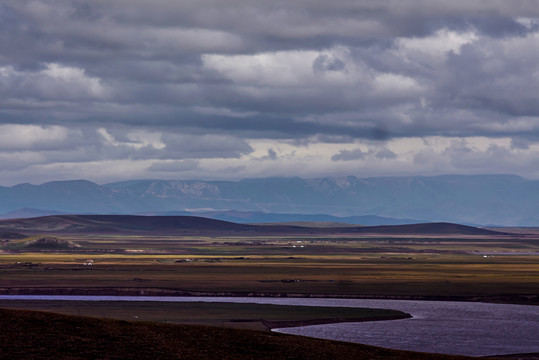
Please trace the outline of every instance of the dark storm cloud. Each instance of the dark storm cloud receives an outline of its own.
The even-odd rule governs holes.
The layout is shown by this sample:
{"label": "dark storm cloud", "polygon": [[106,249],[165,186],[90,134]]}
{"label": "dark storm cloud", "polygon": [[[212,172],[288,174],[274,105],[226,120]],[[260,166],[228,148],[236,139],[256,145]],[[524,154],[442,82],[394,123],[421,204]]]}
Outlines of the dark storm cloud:
{"label": "dark storm cloud", "polygon": [[[172,161],[221,158],[234,160],[256,152],[251,140],[271,139],[306,147],[309,143],[335,143],[362,140],[383,142],[401,138],[435,136],[513,138],[513,149],[532,149],[539,135],[539,8],[534,1],[426,1],[337,0],[332,2],[243,0],[159,0],[150,2],[145,0],[81,1],[75,0],[7,0],[0,2],[0,124],[23,124],[41,127],[42,140],[0,145],[0,152],[46,151],[41,157],[27,158],[27,163],[94,161],[126,159],[156,161],[149,170],[182,171],[182,165]],[[334,161],[361,160],[367,155],[386,161],[399,158],[395,150],[344,150],[332,156]],[[273,148],[264,148],[252,158],[282,159]],[[26,136],[23,128],[10,128],[21,140]]]}
{"label": "dark storm cloud", "polygon": [[[2,48],[11,50],[2,54],[2,63],[16,70],[5,77],[3,87],[13,98],[34,98],[37,107],[43,101],[99,100],[122,104],[140,103],[176,107],[206,103],[238,110],[275,113],[294,127],[292,118],[310,113],[328,113],[346,110],[364,111],[365,107],[390,106],[412,101],[404,96],[369,95],[369,88],[353,89],[326,85],[316,91],[312,89],[275,87],[255,96],[246,93],[244,87],[258,84],[240,84],[202,66],[200,58],[203,54],[250,54],[286,50],[322,50],[338,45],[348,46],[354,53],[352,61],[374,69],[418,78],[422,82],[431,82],[445,70],[455,73],[454,69],[432,68],[427,59],[416,63],[414,69],[390,51],[396,37],[428,37],[440,29],[473,30],[489,36],[522,36],[536,29],[536,25],[526,26],[514,20],[515,16],[525,14],[531,17],[539,11],[527,2],[519,2],[519,6],[509,6],[503,2],[491,2],[484,4],[456,2],[450,6],[436,2],[402,2],[398,4],[385,4],[374,1],[341,1],[328,4],[299,1],[293,2],[234,1],[225,5],[216,1],[148,2],[140,1],[84,2],[70,1],[9,1],[2,6]],[[87,81],[98,81],[108,93],[91,92],[84,84],[49,79],[42,73],[47,64],[55,64],[83,71]],[[320,53],[309,66],[316,72],[346,71],[346,60]],[[451,61],[467,63],[457,71],[464,72],[472,65],[480,66],[484,63],[465,55],[456,57]],[[349,98],[349,91],[360,90],[358,98]],[[110,121],[129,122],[124,118],[112,115]],[[340,134],[338,127],[323,130]],[[159,119],[152,119],[148,124],[159,123]],[[176,126],[182,126],[184,122],[177,119]],[[469,82],[477,79],[468,75]],[[81,106],[83,112],[92,111]]]}
{"label": "dark storm cloud", "polygon": [[460,55],[449,55],[447,70],[451,76],[441,80],[441,90],[451,94],[451,99],[439,99],[446,104],[451,103],[456,107],[474,109],[488,109],[501,115],[514,116],[539,116],[539,103],[536,98],[539,91],[539,78],[535,75],[539,69],[539,60],[537,48],[532,47],[538,43],[539,38],[536,34],[532,39],[515,39],[513,44],[507,41],[499,43],[489,39],[481,41],[475,46],[463,46]]}

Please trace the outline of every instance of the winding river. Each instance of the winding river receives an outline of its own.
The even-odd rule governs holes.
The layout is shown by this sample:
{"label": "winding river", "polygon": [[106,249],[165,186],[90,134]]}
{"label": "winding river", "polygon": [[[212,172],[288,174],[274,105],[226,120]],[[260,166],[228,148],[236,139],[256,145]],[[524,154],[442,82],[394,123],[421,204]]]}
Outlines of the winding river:
{"label": "winding river", "polygon": [[399,310],[413,314],[411,319],[372,322],[328,324],[291,328],[273,329],[278,332],[329,339],[354,342],[397,349],[460,355],[481,356],[539,352],[539,306],[459,302],[391,300],[346,299],[275,298],[201,297],[87,296],[33,296],[1,295],[0,300],[59,300],[102,301],[163,301],[186,302],[194,301],[252,303],[316,306],[337,306],[383,308]]}

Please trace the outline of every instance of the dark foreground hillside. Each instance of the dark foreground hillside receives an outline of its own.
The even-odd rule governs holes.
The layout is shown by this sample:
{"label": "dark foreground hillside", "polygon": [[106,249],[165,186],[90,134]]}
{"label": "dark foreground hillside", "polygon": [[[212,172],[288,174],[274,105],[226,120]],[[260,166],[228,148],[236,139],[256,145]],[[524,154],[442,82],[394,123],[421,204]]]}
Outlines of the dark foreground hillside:
{"label": "dark foreground hillside", "polygon": [[273,333],[213,327],[175,325],[152,323],[119,321],[115,320],[79,317],[40,312],[0,309],[0,359],[200,359],[355,359],[437,359],[441,360],[460,359],[468,359],[464,357],[416,353],[391,350],[356,344],[323,340]]}

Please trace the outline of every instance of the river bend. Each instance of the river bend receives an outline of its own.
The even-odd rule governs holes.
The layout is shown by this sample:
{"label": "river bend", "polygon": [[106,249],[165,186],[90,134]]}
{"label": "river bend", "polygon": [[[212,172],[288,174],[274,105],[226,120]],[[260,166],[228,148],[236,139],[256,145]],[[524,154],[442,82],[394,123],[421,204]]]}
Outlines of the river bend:
{"label": "river bend", "polygon": [[55,296],[1,295],[0,299],[53,300],[110,301],[165,301],[184,302],[195,301],[218,302],[255,303],[293,305],[364,307],[394,309],[413,314],[411,319],[384,321],[317,325],[293,328],[273,329],[278,332],[336,340],[354,342],[396,349],[473,356],[483,356],[539,352],[539,306],[535,306],[465,302],[390,300],[295,298],[181,297],[108,296]]}

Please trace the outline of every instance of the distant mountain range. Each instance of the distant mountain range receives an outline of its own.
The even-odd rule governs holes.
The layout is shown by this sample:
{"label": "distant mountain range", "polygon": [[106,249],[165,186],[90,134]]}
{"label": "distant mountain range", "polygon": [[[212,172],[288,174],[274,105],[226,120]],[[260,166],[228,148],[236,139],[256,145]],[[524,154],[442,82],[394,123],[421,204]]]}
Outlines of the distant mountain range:
{"label": "distant mountain range", "polygon": [[5,218],[11,218],[63,214],[137,214],[160,215],[197,215],[240,223],[306,221],[344,222],[366,225],[385,225],[432,221],[452,222],[464,224],[510,226],[539,226],[539,182],[511,175],[479,175],[469,176],[451,175],[430,177],[380,177],[376,178],[336,177],[309,179],[295,178],[264,178],[235,181],[169,180],[136,180],[99,185],[85,180],[48,182],[40,185],[22,184],[10,187],[0,187],[0,214]]}

